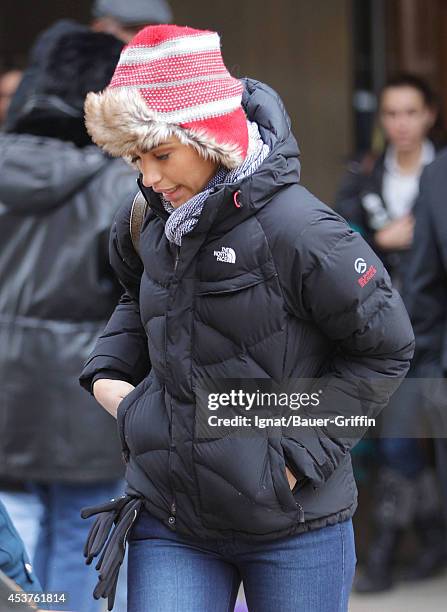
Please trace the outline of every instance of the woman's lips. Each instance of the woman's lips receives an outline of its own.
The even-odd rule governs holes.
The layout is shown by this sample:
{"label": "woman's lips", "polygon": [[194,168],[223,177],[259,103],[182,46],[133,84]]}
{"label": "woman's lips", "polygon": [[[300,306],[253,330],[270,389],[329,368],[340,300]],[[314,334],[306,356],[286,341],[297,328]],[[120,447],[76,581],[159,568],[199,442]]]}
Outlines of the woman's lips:
{"label": "woman's lips", "polygon": [[181,187],[179,186],[176,187],[170,190],[164,191],[165,190],[161,191],[160,192],[165,199],[169,201],[176,201],[180,195]]}

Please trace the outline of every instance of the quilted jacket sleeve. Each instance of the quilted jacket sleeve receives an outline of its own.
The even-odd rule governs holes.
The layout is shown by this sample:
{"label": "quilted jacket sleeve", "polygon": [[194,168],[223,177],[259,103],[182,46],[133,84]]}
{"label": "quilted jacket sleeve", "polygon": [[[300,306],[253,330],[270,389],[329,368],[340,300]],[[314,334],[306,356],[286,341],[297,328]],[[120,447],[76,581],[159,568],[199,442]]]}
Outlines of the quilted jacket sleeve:
{"label": "quilted jacket sleeve", "polygon": [[129,231],[129,221],[131,205],[119,209],[110,233],[110,262],[120,282],[124,288],[124,292],[109,321],[104,331],[98,340],[94,350],[87,361],[80,377],[80,384],[91,392],[92,382],[103,374],[105,378],[121,378],[136,385],[146,376],[150,369],[150,363],[147,346],[147,338],[141,322],[139,307],[139,288],[143,268],[140,258],[133,248]]}
{"label": "quilted jacket sleeve", "polygon": [[[295,244],[294,286],[298,316],[311,321],[332,341],[334,350],[319,379],[314,382],[320,398],[318,406],[307,408],[307,415],[301,412],[302,416],[329,418],[322,427],[313,428],[313,438],[305,428],[294,428],[288,434],[297,444],[288,446],[287,460],[292,469],[308,477],[316,488],[329,477],[352,447],[361,439],[368,428],[360,422],[343,427],[328,421],[337,417],[375,417],[387,404],[391,395],[398,387],[407,372],[414,348],[414,337],[407,313],[399,295],[392,287],[389,276],[380,260],[357,232],[353,232],[338,216],[324,207],[301,232]],[[310,461],[307,455],[299,452],[304,447],[316,461]]]}

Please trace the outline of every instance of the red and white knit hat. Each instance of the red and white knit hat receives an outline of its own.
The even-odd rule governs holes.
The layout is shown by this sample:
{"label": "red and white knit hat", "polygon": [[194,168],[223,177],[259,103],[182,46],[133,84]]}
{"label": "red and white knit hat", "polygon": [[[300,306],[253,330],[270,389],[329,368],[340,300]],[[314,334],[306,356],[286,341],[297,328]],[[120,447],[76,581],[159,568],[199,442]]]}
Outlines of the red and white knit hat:
{"label": "red and white knit hat", "polygon": [[243,86],[239,80],[231,76],[224,64],[220,49],[220,40],[217,33],[172,25],[148,26],[140,31],[123,51],[113,77],[108,87],[101,94],[89,93],[85,104],[86,125],[93,141],[114,156],[132,157],[137,151],[147,151],[167,140],[170,136],[175,136],[183,143],[193,146],[203,157],[214,160],[231,169],[240,165],[247,155],[248,143],[247,119],[241,105]]}

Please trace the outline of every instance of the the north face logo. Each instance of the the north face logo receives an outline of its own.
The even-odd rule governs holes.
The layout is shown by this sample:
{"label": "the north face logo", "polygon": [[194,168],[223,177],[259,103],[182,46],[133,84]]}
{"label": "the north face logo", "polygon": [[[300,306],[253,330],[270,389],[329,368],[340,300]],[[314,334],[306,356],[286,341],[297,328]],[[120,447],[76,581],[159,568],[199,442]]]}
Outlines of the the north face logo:
{"label": "the north face logo", "polygon": [[219,251],[214,251],[214,255],[217,259],[217,261],[222,262],[234,264],[236,261],[236,254],[234,250],[232,248],[228,247],[221,247],[223,248]]}

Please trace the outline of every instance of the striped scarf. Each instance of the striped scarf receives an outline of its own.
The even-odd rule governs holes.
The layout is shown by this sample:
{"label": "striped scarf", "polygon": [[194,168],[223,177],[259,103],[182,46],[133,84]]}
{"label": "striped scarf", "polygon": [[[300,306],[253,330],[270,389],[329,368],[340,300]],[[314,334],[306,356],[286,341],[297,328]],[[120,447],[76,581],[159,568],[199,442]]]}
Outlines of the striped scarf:
{"label": "striped scarf", "polygon": [[163,206],[170,215],[165,226],[165,233],[169,241],[181,246],[183,236],[191,231],[197,224],[206,201],[215,186],[222,184],[229,184],[240,180],[254,173],[266,158],[270,151],[268,145],[264,144],[261,137],[256,123],[247,121],[249,137],[249,146],[247,156],[240,166],[230,171],[221,165],[216,173],[202,191],[177,208],[173,207],[170,202],[162,198]]}

